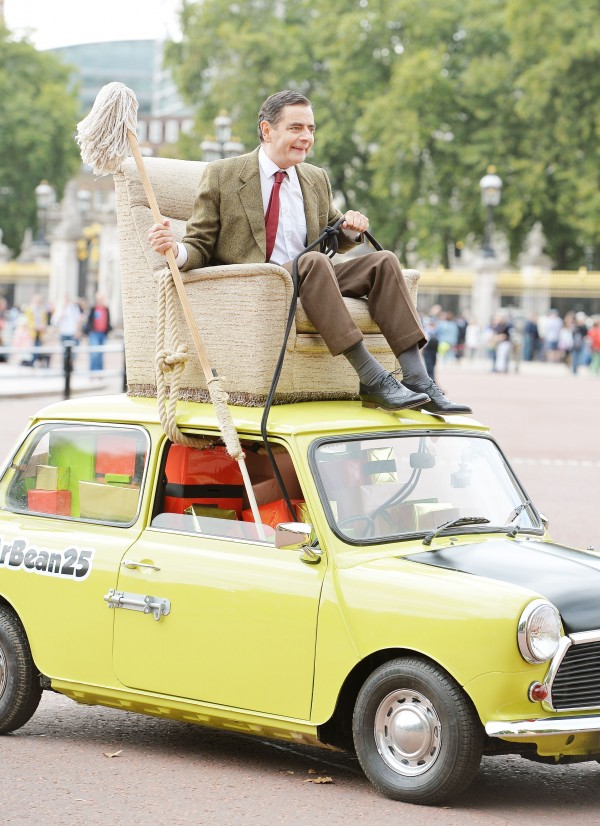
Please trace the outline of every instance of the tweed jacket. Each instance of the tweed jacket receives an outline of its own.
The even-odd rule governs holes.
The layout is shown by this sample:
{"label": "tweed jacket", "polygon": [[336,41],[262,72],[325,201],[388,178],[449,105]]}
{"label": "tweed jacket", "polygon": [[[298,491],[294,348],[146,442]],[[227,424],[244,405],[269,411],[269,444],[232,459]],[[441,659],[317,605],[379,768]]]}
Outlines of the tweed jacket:
{"label": "tweed jacket", "polygon": [[[266,236],[257,147],[252,153],[209,163],[204,170],[190,219],[183,240],[189,256],[183,270],[196,269],[211,265],[228,264],[264,263],[266,258]],[[323,228],[339,219],[342,214],[333,204],[331,186],[325,171],[311,164],[301,163],[296,168],[303,196],[306,219],[308,245],[316,240]],[[339,234],[339,252],[345,252],[356,244],[346,236]]]}

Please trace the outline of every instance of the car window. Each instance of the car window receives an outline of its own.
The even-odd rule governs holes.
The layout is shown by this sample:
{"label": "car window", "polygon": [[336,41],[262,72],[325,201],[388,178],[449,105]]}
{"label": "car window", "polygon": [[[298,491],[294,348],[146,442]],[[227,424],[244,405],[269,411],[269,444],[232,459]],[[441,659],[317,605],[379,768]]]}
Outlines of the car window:
{"label": "car window", "polygon": [[61,423],[40,426],[30,433],[10,468],[14,474],[8,488],[4,505],[7,509],[39,515],[89,520],[105,523],[123,525],[131,524],[136,518],[147,459],[149,443],[147,433],[139,428],[127,427],[67,425]]}
{"label": "car window", "polygon": [[227,452],[224,446],[216,440],[201,448],[196,448],[167,443],[163,456],[161,473],[153,511],[152,528],[250,541],[265,541],[273,545],[276,526],[283,522],[298,521],[309,522],[307,510],[290,454],[280,445],[273,445],[275,459],[292,503],[294,513],[290,513],[264,447],[259,442],[242,445],[246,454],[246,465],[256,500],[262,524],[262,531],[258,530],[248,499],[239,465]]}
{"label": "car window", "polygon": [[401,435],[377,438],[325,441],[313,448],[311,462],[318,478],[325,508],[336,532],[351,541],[375,542],[433,530],[443,523],[465,517],[483,517],[492,528],[511,524],[517,509],[520,529],[540,528],[539,519],[493,440],[478,436],[445,434]]}

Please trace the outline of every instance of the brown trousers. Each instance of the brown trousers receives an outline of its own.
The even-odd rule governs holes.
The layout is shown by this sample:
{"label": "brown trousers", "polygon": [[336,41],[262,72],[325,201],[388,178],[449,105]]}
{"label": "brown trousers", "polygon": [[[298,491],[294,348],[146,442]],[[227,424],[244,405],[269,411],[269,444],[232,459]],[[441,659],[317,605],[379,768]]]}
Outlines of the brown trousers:
{"label": "brown trousers", "polygon": [[[333,356],[342,353],[363,339],[363,334],[352,319],[342,297],[367,298],[370,313],[396,356],[416,344],[420,347],[427,342],[417,313],[410,296],[397,257],[389,251],[377,251],[336,264],[323,254],[318,252],[306,253],[299,261],[299,297],[307,316],[323,338]],[[283,266],[291,272],[292,264],[289,262]]]}

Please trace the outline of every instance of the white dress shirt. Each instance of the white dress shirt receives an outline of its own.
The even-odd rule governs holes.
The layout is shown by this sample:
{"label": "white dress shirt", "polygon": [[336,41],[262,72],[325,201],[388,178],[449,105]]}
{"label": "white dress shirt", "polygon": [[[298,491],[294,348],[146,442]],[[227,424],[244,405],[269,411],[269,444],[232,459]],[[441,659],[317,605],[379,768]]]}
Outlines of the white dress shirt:
{"label": "white dress shirt", "polygon": [[[287,174],[280,187],[280,210],[278,227],[274,247],[270,261],[277,264],[283,264],[293,259],[305,248],[307,231],[303,197],[296,169],[292,166],[284,170]],[[264,214],[266,214],[276,172],[281,170],[269,157],[261,146],[258,154]]]}

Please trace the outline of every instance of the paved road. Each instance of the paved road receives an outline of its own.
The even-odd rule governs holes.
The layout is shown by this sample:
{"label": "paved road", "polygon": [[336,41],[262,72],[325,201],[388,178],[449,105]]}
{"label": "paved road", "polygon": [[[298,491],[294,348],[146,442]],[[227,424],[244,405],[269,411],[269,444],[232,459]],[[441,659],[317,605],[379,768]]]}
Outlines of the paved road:
{"label": "paved road", "polygon": [[[516,757],[485,758],[475,783],[455,804],[426,809],[395,803],[375,794],[350,755],[275,743],[105,709],[81,707],[60,696],[46,693],[36,715],[25,728],[0,740],[0,822],[28,826],[59,824],[87,825],[112,823],[169,826],[188,824],[246,824],[302,826],[306,824],[408,824],[434,826],[567,826],[599,826],[600,766],[594,763],[555,767],[531,763]],[[555,539],[582,546],[595,543],[600,549],[600,534],[596,518],[600,496],[600,440],[599,436],[600,382],[584,375],[575,378],[555,366],[525,365],[520,374],[490,375],[483,364],[447,365],[440,370],[440,384],[456,399],[472,401],[477,418],[489,423],[529,493],[549,517]],[[49,399],[5,399],[0,400],[0,451],[6,452],[32,412]],[[333,783],[309,782],[327,775]],[[68,645],[68,632],[60,643]]]}

